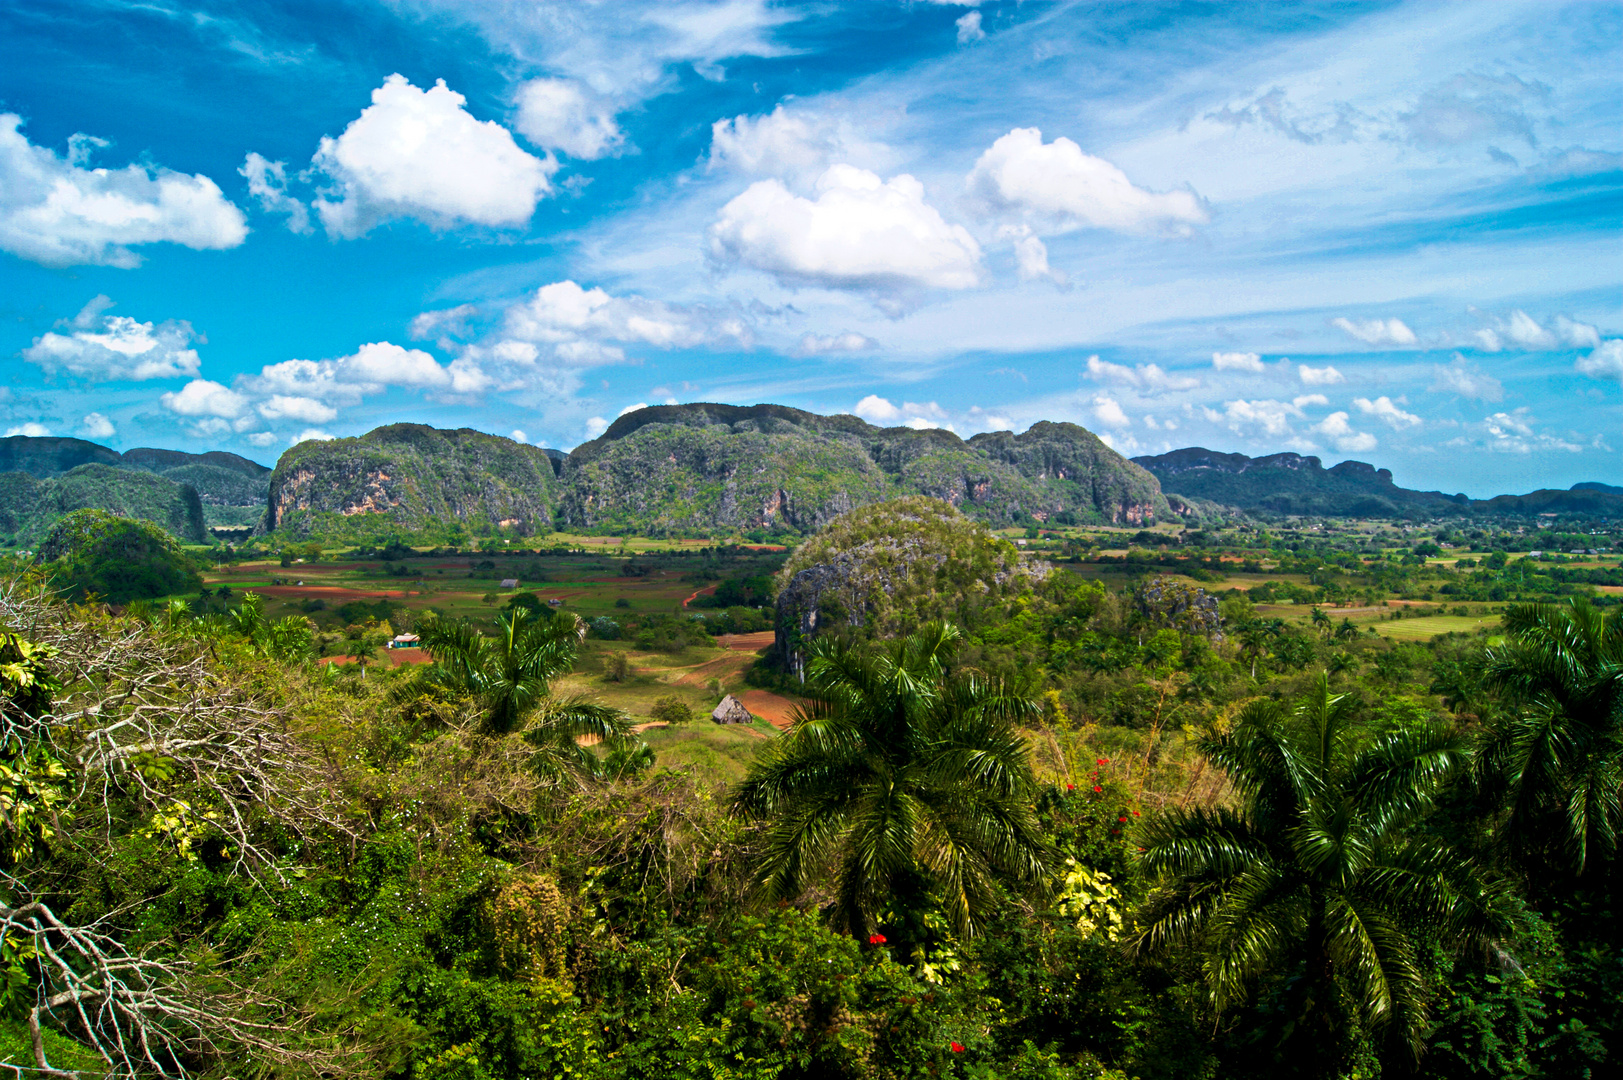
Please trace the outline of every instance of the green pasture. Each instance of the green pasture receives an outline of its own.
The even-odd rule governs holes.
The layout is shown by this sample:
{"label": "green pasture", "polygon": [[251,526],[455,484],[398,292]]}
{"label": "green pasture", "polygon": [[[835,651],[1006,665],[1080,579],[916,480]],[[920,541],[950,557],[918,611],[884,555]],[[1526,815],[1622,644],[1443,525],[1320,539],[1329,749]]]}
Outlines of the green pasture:
{"label": "green pasture", "polygon": [[1408,619],[1379,621],[1372,624],[1379,635],[1398,640],[1427,640],[1445,633],[1472,633],[1488,628],[1498,626],[1501,618],[1497,615],[1472,616],[1437,615]]}
{"label": "green pasture", "polygon": [[719,725],[705,715],[685,724],[646,729],[639,737],[656,752],[656,767],[691,770],[708,782],[732,784],[742,780],[758,754],[779,733],[772,726],[758,719],[752,725]]}

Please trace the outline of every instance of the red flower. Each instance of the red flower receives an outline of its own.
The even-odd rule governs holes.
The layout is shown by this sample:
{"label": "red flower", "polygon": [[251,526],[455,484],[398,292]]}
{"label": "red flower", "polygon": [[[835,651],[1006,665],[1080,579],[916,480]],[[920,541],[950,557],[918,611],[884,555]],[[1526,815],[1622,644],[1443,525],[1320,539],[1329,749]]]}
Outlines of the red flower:
{"label": "red flower", "polygon": [[1141,816],[1139,811],[1135,809],[1132,812],[1132,816],[1136,817]]}
{"label": "red flower", "polygon": [[1075,791],[1075,785],[1068,783],[1065,788],[1069,791]]}
{"label": "red flower", "polygon": [[952,1052],[956,1054],[963,1053],[965,1049],[964,1046],[956,1041],[952,1041],[949,1045]]}
{"label": "red flower", "polygon": [[1096,760],[1096,764],[1103,766],[1109,764],[1109,759],[1106,757],[1102,757]]}
{"label": "red flower", "polygon": [[873,933],[868,940],[870,945],[882,945],[887,942],[887,938],[882,933]]}
{"label": "red flower", "polygon": [[1129,819],[1125,815],[1118,818],[1118,823],[1126,823]]}
{"label": "red flower", "polygon": [[1102,786],[1095,786],[1092,790],[1096,793],[1102,793],[1103,791]]}

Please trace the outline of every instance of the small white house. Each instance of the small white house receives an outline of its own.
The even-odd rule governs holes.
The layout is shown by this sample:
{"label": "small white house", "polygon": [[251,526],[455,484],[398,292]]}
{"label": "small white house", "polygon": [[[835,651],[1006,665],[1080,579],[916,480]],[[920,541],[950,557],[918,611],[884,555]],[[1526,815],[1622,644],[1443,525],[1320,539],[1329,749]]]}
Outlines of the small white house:
{"label": "small white house", "polygon": [[514,589],[518,587],[519,583],[518,579],[514,578],[510,578],[506,579],[502,579],[499,586],[504,589]]}

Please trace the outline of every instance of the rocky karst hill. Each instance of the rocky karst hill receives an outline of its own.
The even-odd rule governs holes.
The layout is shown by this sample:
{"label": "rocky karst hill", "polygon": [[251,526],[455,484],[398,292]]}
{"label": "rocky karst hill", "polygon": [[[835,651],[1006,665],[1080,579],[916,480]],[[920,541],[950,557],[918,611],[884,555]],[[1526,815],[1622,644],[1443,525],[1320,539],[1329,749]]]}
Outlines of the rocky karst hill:
{"label": "rocky karst hill", "polygon": [[823,416],[777,405],[738,406],[697,404],[646,408],[624,416],[597,439],[576,449],[564,464],[560,521],[574,526],[627,528],[643,532],[767,528],[807,534],[852,508],[908,494],[940,498],[966,514],[999,525],[1028,521],[1148,523],[1171,513],[1155,479],[1114,452],[1084,428],[1069,424],[1040,424],[1020,435],[1002,431],[965,441],[949,431],[875,427],[853,416]]}
{"label": "rocky karst hill", "polygon": [[270,478],[268,504],[261,529],[300,537],[314,535],[363,538],[390,532],[449,528],[516,527],[527,532],[550,530],[558,485],[553,458],[543,449],[469,429],[441,430],[418,424],[398,424],[380,428],[359,437],[298,444],[283,454]]}
{"label": "rocky karst hill", "polygon": [[1466,496],[1408,490],[1395,485],[1391,471],[1357,461],[1345,461],[1326,470],[1319,458],[1289,452],[1254,458],[1195,447],[1132,459],[1157,477],[1166,493],[1213,502],[1242,510],[1287,514],[1395,518],[1409,516],[1439,516],[1464,512],[1472,502]]}
{"label": "rocky karst hill", "polygon": [[160,476],[93,462],[42,480],[20,471],[0,473],[0,540],[9,539],[18,546],[29,547],[39,541],[60,519],[74,511],[92,509],[154,523],[177,539],[190,543],[205,543],[207,536],[203,506],[194,487]]}

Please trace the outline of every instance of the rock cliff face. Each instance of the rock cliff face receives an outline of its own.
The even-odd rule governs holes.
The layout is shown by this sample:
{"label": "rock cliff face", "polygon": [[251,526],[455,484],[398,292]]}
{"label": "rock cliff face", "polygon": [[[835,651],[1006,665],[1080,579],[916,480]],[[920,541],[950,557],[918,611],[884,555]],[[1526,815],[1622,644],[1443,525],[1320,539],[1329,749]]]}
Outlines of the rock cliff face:
{"label": "rock cliff face", "polygon": [[561,522],[582,527],[622,527],[639,531],[777,528],[808,534],[847,510],[903,495],[920,494],[942,499],[969,515],[999,525],[1035,519],[1144,524],[1171,513],[1154,477],[1117,455],[1086,430],[1071,424],[1040,424],[1025,434],[997,433],[964,441],[949,431],[874,427],[853,416],[826,417],[777,405],[737,406],[699,404],[642,409],[621,418],[599,438],[576,449],[562,467]]}
{"label": "rock cliff face", "polygon": [[[262,530],[301,536],[396,529],[415,530],[459,524],[468,527],[511,526],[530,533],[550,530],[557,482],[552,461],[542,449],[468,429],[449,431],[409,423],[380,428],[358,438],[301,443],[284,454],[270,478],[268,504]],[[357,528],[345,529],[345,519],[355,519]]]}

